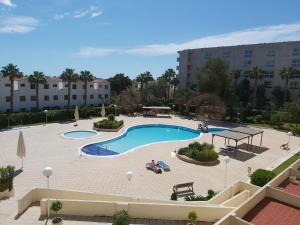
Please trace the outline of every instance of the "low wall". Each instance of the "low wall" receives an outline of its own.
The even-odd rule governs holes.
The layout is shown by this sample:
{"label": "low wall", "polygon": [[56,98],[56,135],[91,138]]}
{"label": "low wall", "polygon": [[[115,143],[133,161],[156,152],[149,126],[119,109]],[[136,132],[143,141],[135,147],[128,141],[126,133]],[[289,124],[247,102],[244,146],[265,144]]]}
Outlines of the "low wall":
{"label": "low wall", "polygon": [[207,166],[214,166],[219,164],[220,162],[220,160],[218,159],[214,161],[198,161],[188,157],[184,155],[181,155],[177,153],[177,158],[185,162],[194,164],[198,165]]}
{"label": "low wall", "polygon": [[290,172],[290,176],[296,176],[299,180],[300,178],[300,170],[291,169]]}
{"label": "low wall", "polygon": [[281,190],[269,187],[268,189],[267,187],[267,196],[271,198],[285,203],[296,207],[299,208],[300,208],[300,197],[298,196],[293,195],[283,191],[284,190]]}
{"label": "low wall", "polygon": [[222,204],[223,206],[232,207],[237,207],[247,200],[248,199],[250,195],[250,191],[246,190],[245,190],[240,193],[236,195],[230,199],[229,199]]}
{"label": "low wall", "polygon": [[275,187],[277,187],[278,186],[288,178],[290,174],[290,169],[287,169],[282,172],[272,180],[269,182],[268,186]]}
{"label": "low wall", "polygon": [[[151,203],[129,202],[128,203],[122,202],[116,202],[112,201],[108,202],[104,201],[90,201],[74,200],[62,199],[63,207],[59,213],[63,215],[95,216],[112,216],[119,210],[123,209],[127,211],[132,218],[160,219],[169,220],[186,220],[189,212],[194,210],[197,212],[199,221],[215,222],[223,217],[234,209],[230,207],[204,206],[199,206],[184,204],[174,204]],[[41,215],[46,215],[47,211],[47,200],[43,199],[40,204],[41,210]],[[52,201],[55,201],[55,199],[50,199],[50,206]]]}
{"label": "low wall", "polygon": [[0,200],[5,198],[9,198],[14,196],[14,190],[13,188],[10,192],[8,189],[2,192],[0,192]]}
{"label": "low wall", "polygon": [[300,169],[300,159],[298,160],[292,164],[291,168],[296,170]]}

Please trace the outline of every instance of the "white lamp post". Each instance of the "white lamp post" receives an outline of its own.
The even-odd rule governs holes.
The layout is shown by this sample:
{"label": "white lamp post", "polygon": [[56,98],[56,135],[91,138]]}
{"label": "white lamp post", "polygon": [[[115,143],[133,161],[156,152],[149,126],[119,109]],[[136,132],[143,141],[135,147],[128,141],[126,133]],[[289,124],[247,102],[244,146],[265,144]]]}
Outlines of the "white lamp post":
{"label": "white lamp post", "polygon": [[126,174],[127,179],[130,181],[131,180],[133,176],[133,172],[132,171],[128,171]]}
{"label": "white lamp post", "polygon": [[224,159],[226,167],[225,166],[225,171],[224,184],[224,188],[226,188],[227,176],[227,164],[229,163],[230,159],[230,157],[226,156],[225,155]]}
{"label": "white lamp post", "polygon": [[177,152],[173,151],[171,153],[171,158],[175,158],[176,157],[176,153]]}
{"label": "white lamp post", "polygon": [[117,105],[115,104],[114,103],[115,116],[116,118],[116,109]]}
{"label": "white lamp post", "polygon": [[287,134],[289,138],[288,139],[287,147],[289,148],[290,138],[293,134],[292,132],[288,132]]}
{"label": "white lamp post", "polygon": [[48,198],[47,203],[47,218],[49,218],[49,191],[50,193],[49,186],[49,179],[50,177],[53,173],[53,169],[50,167],[48,166],[44,168],[42,174],[43,172],[43,174],[47,179],[47,200]]}
{"label": "white lamp post", "polygon": [[44,110],[45,116],[45,124],[47,124],[47,116],[48,110]]}

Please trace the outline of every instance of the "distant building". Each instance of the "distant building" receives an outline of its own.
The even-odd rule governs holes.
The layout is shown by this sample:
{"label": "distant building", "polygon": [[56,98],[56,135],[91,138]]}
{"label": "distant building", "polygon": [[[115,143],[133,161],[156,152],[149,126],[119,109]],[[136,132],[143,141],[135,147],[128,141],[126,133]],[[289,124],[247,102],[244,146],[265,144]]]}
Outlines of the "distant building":
{"label": "distant building", "polygon": [[[57,77],[46,77],[47,83],[39,85],[39,105],[41,109],[62,108],[66,108],[68,103],[68,84]],[[36,90],[35,84],[29,82],[27,76],[17,80],[14,83],[14,111],[29,111],[36,108]],[[94,81],[88,82],[87,89],[87,105],[92,105],[97,106],[103,103],[108,103],[110,99],[110,83],[106,80],[97,77]],[[9,79],[2,76],[0,76],[0,112],[7,112],[10,108],[10,83]],[[84,83],[80,81],[71,83],[71,94],[70,98],[72,107],[84,105]]]}
{"label": "distant building", "polygon": [[[259,44],[243,45],[224,47],[203,48],[197,49],[191,49],[179,51],[179,58],[176,60],[179,62],[178,71],[179,87],[185,88],[197,85],[197,75],[204,66],[207,61],[214,58],[220,58],[228,63],[228,74],[232,71],[237,69],[241,70],[241,79],[245,78],[249,78],[250,71],[256,66],[261,66],[266,73],[262,81],[261,82],[266,89],[266,93],[267,97],[271,97],[271,92],[274,87],[280,86],[284,89],[285,84],[279,74],[281,69],[285,67],[293,66],[295,69],[300,70],[300,41],[294,41],[292,42],[271,43]],[[300,74],[295,74],[292,79],[289,80],[288,88],[292,99],[300,99]]]}

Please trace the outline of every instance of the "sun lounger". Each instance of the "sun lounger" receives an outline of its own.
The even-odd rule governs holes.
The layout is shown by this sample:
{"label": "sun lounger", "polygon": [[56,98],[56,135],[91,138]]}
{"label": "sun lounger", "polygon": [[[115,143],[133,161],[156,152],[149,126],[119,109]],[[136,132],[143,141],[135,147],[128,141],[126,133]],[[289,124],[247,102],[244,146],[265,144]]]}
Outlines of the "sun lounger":
{"label": "sun lounger", "polygon": [[158,166],[154,166],[150,163],[146,163],[146,169],[151,170],[156,173],[162,173],[162,171]]}
{"label": "sun lounger", "polygon": [[168,166],[165,162],[161,161],[158,161],[157,163],[159,167],[165,171],[170,171],[170,169],[169,164]]}

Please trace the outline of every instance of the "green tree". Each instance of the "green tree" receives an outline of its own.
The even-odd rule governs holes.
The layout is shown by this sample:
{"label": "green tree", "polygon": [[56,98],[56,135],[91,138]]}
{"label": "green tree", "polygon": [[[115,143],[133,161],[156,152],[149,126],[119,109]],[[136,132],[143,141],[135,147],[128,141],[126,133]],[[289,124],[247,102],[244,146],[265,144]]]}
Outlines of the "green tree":
{"label": "green tree", "polygon": [[285,68],[287,67],[283,67],[280,71],[280,74],[281,78],[285,80],[285,85],[284,96],[284,100],[287,101],[288,101],[288,83],[289,79],[297,73],[299,72],[294,68],[290,66],[291,67]]}
{"label": "green tree", "polygon": [[191,102],[189,100],[199,94],[198,93],[188,88],[186,89],[179,89],[175,94],[175,103],[178,104],[179,107],[179,111],[182,113],[188,114],[189,112],[190,104]]}
{"label": "green tree", "polygon": [[141,92],[137,91],[132,87],[129,87],[129,88],[121,92],[116,101],[118,105],[119,106],[123,108],[128,113],[132,113],[141,109],[142,101]]}
{"label": "green tree", "polygon": [[10,110],[13,111],[14,109],[14,83],[15,79],[17,79],[23,77],[23,73],[21,72],[17,66],[18,65],[9,64],[6,66],[2,67],[1,74],[2,72],[3,77],[7,77],[9,79],[10,83]]}
{"label": "green tree", "polygon": [[267,101],[265,93],[266,92],[265,89],[264,85],[258,85],[257,90],[257,100],[256,105],[258,109],[264,109],[267,103]]}
{"label": "green tree", "polygon": [[83,83],[84,81],[84,105],[88,104],[87,103],[87,90],[88,82],[92,82],[95,78],[91,72],[89,71],[81,71],[79,77],[79,78]]}
{"label": "green tree", "polygon": [[34,70],[33,74],[32,74],[28,77],[28,81],[31,83],[35,84],[36,96],[36,108],[39,109],[39,84],[46,84],[47,82],[47,81],[43,72],[35,71]]}
{"label": "green tree", "polygon": [[255,94],[253,101],[254,99],[254,105],[256,108],[257,96],[257,91],[258,81],[262,80],[264,76],[264,72],[265,73],[262,68],[262,67],[255,66],[250,73],[250,79],[253,79],[254,81],[254,96]]}
{"label": "green tree", "polygon": [[146,71],[146,72],[139,74],[136,79],[137,82],[140,82],[141,88],[139,89],[143,90],[145,84],[146,85],[147,85],[149,81],[153,81],[154,80],[152,74],[150,72]]}
{"label": "green tree", "polygon": [[166,86],[166,90],[167,102],[171,101],[170,100],[171,85],[173,85],[177,84],[176,73],[173,69],[167,69],[162,75],[159,79],[163,79],[166,83],[167,84]]}
{"label": "green tree", "polygon": [[63,81],[67,82],[68,88],[68,109],[70,109],[71,103],[71,86],[72,82],[76,82],[77,81],[79,76],[74,71],[74,69],[72,69],[66,68],[63,72],[60,77]]}
{"label": "green tree", "polygon": [[238,80],[241,76],[241,70],[233,70],[230,75],[231,75],[231,78],[234,82],[234,89],[236,95],[237,92],[238,84]]}
{"label": "green tree", "polygon": [[[277,87],[274,87],[271,93],[272,94],[272,98],[273,102],[277,108],[279,108],[283,106],[285,100],[284,95],[284,90],[279,86],[275,86]],[[287,95],[289,96],[289,92]]]}
{"label": "green tree", "polygon": [[241,107],[242,109],[246,109],[250,100],[253,90],[251,88],[250,83],[248,79],[243,79],[239,84],[238,86],[237,93],[239,97],[239,99],[241,103]]}
{"label": "green tree", "polygon": [[123,73],[118,73],[120,74],[117,74],[113,77],[109,78],[108,80],[110,83],[111,88],[111,92],[115,94],[115,95],[119,95],[123,90],[125,90],[131,86],[132,86],[132,81],[129,77],[124,75]]}

